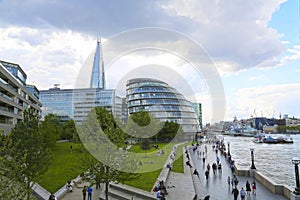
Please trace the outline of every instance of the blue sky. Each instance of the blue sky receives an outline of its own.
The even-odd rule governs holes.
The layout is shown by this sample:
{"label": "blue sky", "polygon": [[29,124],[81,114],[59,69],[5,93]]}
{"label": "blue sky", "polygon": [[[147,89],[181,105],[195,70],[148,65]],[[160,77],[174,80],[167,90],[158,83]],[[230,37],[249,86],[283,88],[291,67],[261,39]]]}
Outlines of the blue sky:
{"label": "blue sky", "polygon": [[[230,0],[226,1],[212,0],[169,0],[157,1],[135,0],[122,1],[72,0],[56,0],[52,1],[30,0],[19,1],[15,0],[0,0],[0,59],[20,64],[28,76],[28,84],[34,84],[40,89],[47,89],[58,83],[64,88],[73,88],[88,56],[94,50],[97,38],[102,37],[104,44],[109,44],[110,39],[122,32],[138,28],[155,27],[176,31],[182,37],[171,37],[161,41],[158,35],[156,40],[147,40],[146,35],[136,35],[137,39],[144,38],[140,42],[147,46],[158,45],[165,47],[171,47],[182,53],[183,58],[198,56],[196,50],[191,48],[184,41],[185,36],[198,43],[213,61],[214,66],[207,63],[207,67],[215,68],[218,72],[224,88],[225,108],[217,110],[225,116],[218,119],[232,120],[235,115],[238,119],[250,117],[252,115],[271,117],[278,117],[280,113],[291,116],[300,117],[300,63],[299,6],[297,0],[274,0],[270,1],[262,0]],[[159,77],[183,93],[189,98],[189,94],[183,85],[190,85],[194,93],[195,99],[203,104],[204,122],[210,122],[214,108],[211,95],[218,91],[211,91],[207,79],[196,75],[190,64],[175,56],[162,51],[150,52],[143,50],[119,58],[113,65],[116,69],[108,73],[107,85],[113,87],[118,84],[117,80],[123,80],[125,72],[130,73],[135,70],[132,66],[158,65],[165,66],[182,75],[182,79],[177,76],[172,77],[167,71],[160,72]],[[110,48],[116,51],[132,45],[128,41],[122,40],[112,48],[107,45],[103,52],[104,60],[111,55]],[[139,69],[140,75],[150,76],[151,68],[147,72]]]}

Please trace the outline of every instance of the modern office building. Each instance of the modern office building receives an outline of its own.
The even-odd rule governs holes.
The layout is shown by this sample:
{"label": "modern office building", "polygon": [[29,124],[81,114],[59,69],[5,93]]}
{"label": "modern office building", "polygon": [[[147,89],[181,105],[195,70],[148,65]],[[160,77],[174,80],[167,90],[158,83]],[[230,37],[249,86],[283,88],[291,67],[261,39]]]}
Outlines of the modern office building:
{"label": "modern office building", "polygon": [[122,109],[122,99],[115,95],[115,90],[111,89],[106,89],[105,82],[104,64],[101,47],[101,42],[102,41],[98,40],[93,60],[93,66],[90,81],[90,88],[70,89],[60,89],[56,83],[53,88],[48,89],[50,90],[40,90],[40,99],[43,105],[42,110],[42,120],[48,113],[56,114],[60,117],[62,121],[74,119],[76,123],[81,123],[85,118],[93,107],[104,107],[112,111],[114,115],[121,115]]}
{"label": "modern office building", "polygon": [[36,114],[40,117],[42,105],[38,98],[38,94],[39,92],[35,86],[31,85],[26,85],[27,76],[20,66],[17,64],[4,61],[0,61],[0,132],[8,134],[11,130],[19,121],[23,119],[23,111],[28,108],[30,108],[34,110]]}
{"label": "modern office building", "polygon": [[190,102],[185,99],[183,95],[173,88],[164,82],[154,79],[142,78],[138,78],[127,81],[126,88],[126,96],[128,107],[128,111],[129,115],[143,110],[147,111],[152,114],[152,116],[162,121],[171,121],[180,124],[184,132],[189,133],[192,137],[196,132],[200,131],[200,127],[199,123],[198,118]]}
{"label": "modern office building", "polygon": [[200,128],[201,130],[203,126],[202,119],[202,104],[200,103],[194,103],[192,102],[191,104],[193,108],[194,109],[198,119]]}

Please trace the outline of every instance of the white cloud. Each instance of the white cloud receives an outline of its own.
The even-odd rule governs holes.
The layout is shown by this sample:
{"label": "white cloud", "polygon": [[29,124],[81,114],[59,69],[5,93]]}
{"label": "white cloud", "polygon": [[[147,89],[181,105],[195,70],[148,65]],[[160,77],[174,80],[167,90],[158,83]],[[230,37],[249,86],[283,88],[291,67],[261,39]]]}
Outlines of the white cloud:
{"label": "white cloud", "polygon": [[[271,62],[274,66],[280,62],[279,57],[285,48],[280,40],[281,36],[277,31],[269,27],[268,24],[273,14],[285,0],[267,1],[261,0],[243,1],[245,0],[235,1],[225,1],[213,0],[205,1],[189,0],[185,1],[175,0],[171,0],[166,4],[161,7],[167,11],[170,15],[178,17],[184,17],[196,22],[194,31],[192,29],[192,36],[206,48],[208,52],[216,62],[223,63],[227,63],[224,65],[218,65],[219,70],[223,73],[229,73],[248,68],[265,66],[267,62],[269,67]],[[232,65],[230,68],[227,64]]]}
{"label": "white cloud", "polygon": [[59,83],[65,88],[73,88],[77,76],[83,62],[91,51],[96,45],[96,39],[86,35],[70,31],[48,30],[47,29],[43,30],[25,27],[10,27],[0,29],[0,39],[1,47],[0,52],[2,60],[8,61],[19,64],[24,70],[28,77],[27,81],[29,84],[33,83],[40,89],[47,89],[55,83]]}
{"label": "white cloud", "polygon": [[[227,97],[227,102],[230,102],[227,106],[229,112],[225,115],[227,119],[233,119],[233,116],[237,116],[239,118],[249,118],[252,114],[255,109],[258,116],[273,117],[272,115],[280,113],[286,113],[297,116],[300,112],[300,107],[296,105],[300,102],[300,83],[297,84],[289,84],[273,85],[239,89],[232,95]],[[274,116],[274,117],[278,117],[278,115]]]}

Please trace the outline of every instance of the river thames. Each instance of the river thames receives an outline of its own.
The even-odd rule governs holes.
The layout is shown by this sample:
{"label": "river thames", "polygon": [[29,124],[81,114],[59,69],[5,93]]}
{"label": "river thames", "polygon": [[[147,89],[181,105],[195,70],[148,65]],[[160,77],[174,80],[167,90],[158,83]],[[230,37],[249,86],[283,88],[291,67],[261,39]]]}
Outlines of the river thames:
{"label": "river thames", "polygon": [[[230,144],[230,152],[232,156],[236,163],[237,167],[243,169],[250,168],[251,164],[251,155],[250,148],[254,148],[254,161],[256,169],[261,172],[268,177],[275,183],[289,186],[290,188],[294,188],[296,184],[295,181],[295,171],[294,164],[292,164],[292,157],[300,157],[300,135],[289,135],[293,138],[294,144],[277,144],[255,143],[253,141],[254,137],[245,137],[223,136],[227,148],[228,141]],[[271,136],[277,137],[278,135],[274,134]]]}

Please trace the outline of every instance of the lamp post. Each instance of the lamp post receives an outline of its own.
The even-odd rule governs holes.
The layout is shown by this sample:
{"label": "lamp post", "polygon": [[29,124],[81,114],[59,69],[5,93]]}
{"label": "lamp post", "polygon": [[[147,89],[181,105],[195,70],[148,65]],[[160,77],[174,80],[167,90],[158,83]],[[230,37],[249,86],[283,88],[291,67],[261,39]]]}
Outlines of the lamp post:
{"label": "lamp post", "polygon": [[296,183],[296,187],[294,193],[294,194],[299,195],[300,195],[300,190],[299,175],[299,170],[298,166],[300,162],[300,159],[297,157],[293,157],[292,160],[293,165],[294,163],[295,169],[295,173]]}
{"label": "lamp post", "polygon": [[251,158],[252,164],[251,165],[251,169],[256,169],[255,165],[254,164],[254,148],[250,148],[251,154]]}
{"label": "lamp post", "polygon": [[228,144],[228,156],[230,156],[230,142],[226,143]]}

